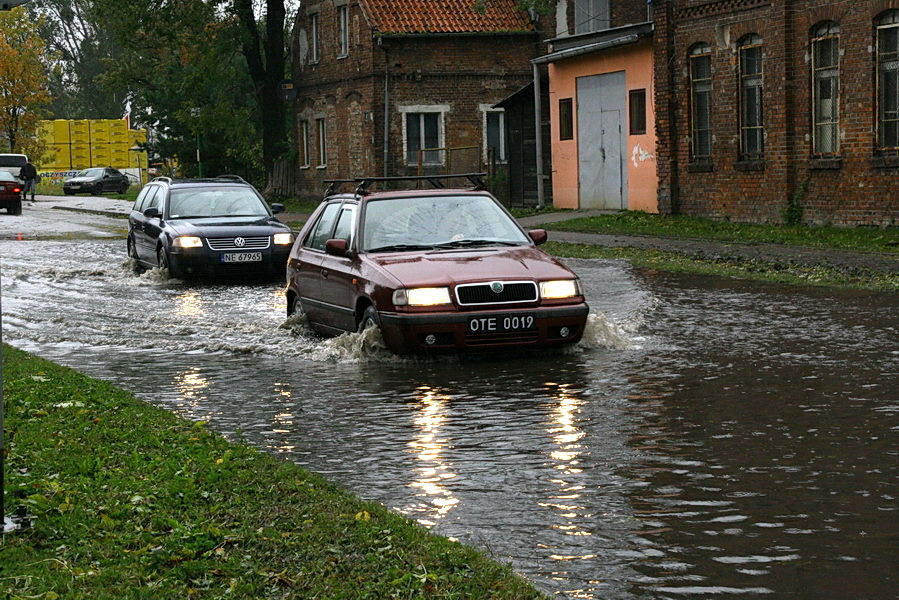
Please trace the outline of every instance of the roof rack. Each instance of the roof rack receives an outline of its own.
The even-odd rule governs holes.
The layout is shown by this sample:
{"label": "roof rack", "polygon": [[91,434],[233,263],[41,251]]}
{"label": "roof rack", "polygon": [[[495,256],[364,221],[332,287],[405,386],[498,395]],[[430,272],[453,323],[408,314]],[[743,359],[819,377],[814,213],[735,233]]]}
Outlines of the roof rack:
{"label": "roof rack", "polygon": [[356,178],[354,182],[358,183],[355,193],[361,195],[369,194],[368,188],[371,184],[376,183],[408,181],[426,181],[431,184],[433,188],[440,189],[446,186],[439,180],[446,179],[453,179],[464,178],[469,180],[474,190],[484,190],[486,187],[482,179],[487,173],[479,172],[481,173],[470,173],[442,175],[405,176],[383,177],[370,177]]}
{"label": "roof rack", "polygon": [[236,181],[242,183],[247,183],[243,178],[238,175],[234,174],[222,174],[215,177],[215,179],[222,179]]}
{"label": "roof rack", "polygon": [[163,176],[158,176],[154,178],[150,181],[165,181],[169,183],[172,183],[172,179],[171,177]]}
{"label": "roof rack", "polygon": [[339,189],[342,184],[351,183],[355,183],[359,180],[355,179],[325,179],[324,183],[328,184],[324,196],[327,197],[335,193]]}

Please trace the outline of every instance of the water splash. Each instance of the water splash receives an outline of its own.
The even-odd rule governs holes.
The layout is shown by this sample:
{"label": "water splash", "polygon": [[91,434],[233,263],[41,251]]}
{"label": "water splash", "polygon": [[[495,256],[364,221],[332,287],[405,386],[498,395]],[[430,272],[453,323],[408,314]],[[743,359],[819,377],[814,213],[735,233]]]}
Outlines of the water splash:
{"label": "water splash", "polygon": [[584,349],[594,349],[598,348],[623,350],[633,347],[633,342],[619,325],[609,320],[603,312],[595,312],[588,315],[583,337],[576,347]]}

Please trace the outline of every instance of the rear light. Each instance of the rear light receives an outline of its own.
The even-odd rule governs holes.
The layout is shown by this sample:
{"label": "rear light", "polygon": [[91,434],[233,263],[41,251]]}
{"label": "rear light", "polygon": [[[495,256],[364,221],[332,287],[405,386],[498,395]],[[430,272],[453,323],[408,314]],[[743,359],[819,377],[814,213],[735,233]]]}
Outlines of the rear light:
{"label": "rear light", "polygon": [[20,188],[17,187],[12,190],[16,193],[20,193],[21,192],[21,188]]}

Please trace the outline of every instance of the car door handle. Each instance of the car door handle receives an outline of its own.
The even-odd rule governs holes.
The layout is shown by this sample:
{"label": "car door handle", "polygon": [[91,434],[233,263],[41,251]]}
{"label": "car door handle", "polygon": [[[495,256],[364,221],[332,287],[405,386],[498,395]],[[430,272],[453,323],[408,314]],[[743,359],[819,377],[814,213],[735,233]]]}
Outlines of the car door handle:
{"label": "car door handle", "polygon": [[323,269],[320,271],[322,278],[327,279],[329,274],[329,272],[325,269]]}

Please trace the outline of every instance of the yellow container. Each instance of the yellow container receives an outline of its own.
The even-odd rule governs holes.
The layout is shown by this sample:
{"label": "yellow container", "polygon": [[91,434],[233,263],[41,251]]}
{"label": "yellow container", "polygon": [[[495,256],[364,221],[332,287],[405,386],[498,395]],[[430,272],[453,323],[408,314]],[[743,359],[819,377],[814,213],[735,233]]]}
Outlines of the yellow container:
{"label": "yellow container", "polygon": [[127,143],[122,142],[120,143],[114,143],[110,144],[110,166],[117,168],[127,168],[134,165],[129,164],[129,147]]}
{"label": "yellow container", "polygon": [[108,122],[109,138],[111,143],[127,143],[129,140],[129,130],[125,120],[109,120]]}
{"label": "yellow container", "polygon": [[70,147],[71,157],[71,169],[76,170],[85,169],[91,166],[91,148],[89,144],[76,144],[72,143]]}
{"label": "yellow container", "polygon": [[55,138],[53,126],[53,121],[43,120],[38,121],[37,133],[37,137],[40,142],[47,145],[55,143]]}
{"label": "yellow container", "polygon": [[146,169],[148,166],[148,157],[147,152],[141,151],[136,152],[129,150],[128,154],[129,156],[129,163],[128,168],[137,168]]}
{"label": "yellow container", "polygon": [[129,142],[129,146],[139,145],[147,143],[147,134],[146,130],[136,130],[132,129],[128,131]]}
{"label": "yellow container", "polygon": [[40,162],[39,168],[43,170],[60,171],[68,171],[71,167],[70,144],[49,144],[45,153]]}
{"label": "yellow container", "polygon": [[85,145],[89,145],[91,140],[90,135],[90,121],[86,120],[69,120],[70,141],[72,144]]}
{"label": "yellow container", "polygon": [[90,147],[90,158],[92,167],[106,167],[111,166],[111,159],[110,144],[104,144],[92,143]]}
{"label": "yellow container", "polygon": [[109,137],[109,120],[91,120],[89,125],[90,135],[90,142],[93,146],[95,145],[108,144],[110,140]]}
{"label": "yellow container", "polygon": [[70,131],[70,124],[68,120],[62,119],[57,119],[52,121],[53,141],[57,144],[68,144],[71,142]]}

